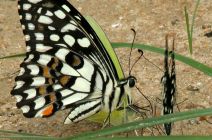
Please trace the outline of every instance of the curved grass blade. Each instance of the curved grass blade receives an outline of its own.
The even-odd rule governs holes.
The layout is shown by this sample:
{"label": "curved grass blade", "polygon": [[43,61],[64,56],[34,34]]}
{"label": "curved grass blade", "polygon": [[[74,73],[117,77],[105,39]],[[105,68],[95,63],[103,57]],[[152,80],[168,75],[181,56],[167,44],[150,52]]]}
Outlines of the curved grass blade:
{"label": "curved grass blade", "polygon": [[[201,71],[205,74],[209,76],[212,76],[212,68],[209,67],[197,61],[187,57],[183,56],[179,54],[175,53],[175,59],[176,59],[188,65]],[[164,55],[164,49],[155,47],[150,45],[140,44],[134,44],[134,47],[140,49],[146,50],[152,52],[158,53]],[[117,48],[126,47],[130,48],[131,44],[127,43],[111,43],[113,47],[113,48]],[[24,57],[25,55],[25,53],[20,53],[22,54],[13,55],[2,57],[0,57],[0,59],[14,58],[17,57]]]}
{"label": "curved grass blade", "polygon": [[109,40],[102,29],[101,28],[99,24],[98,26],[98,24],[92,17],[88,16],[87,15],[86,19],[91,26],[95,31],[101,41],[105,47],[105,48],[107,51],[110,57],[111,58],[114,65],[118,74],[119,79],[123,79],[124,77],[123,71],[120,64],[115,52],[111,45],[110,41]]}
{"label": "curved grass blade", "polygon": [[[179,54],[175,53],[175,59],[180,61],[188,65],[201,71],[205,74],[209,76],[212,76],[212,68],[209,67],[197,61],[187,57],[183,56]],[[164,55],[164,49],[155,47],[153,46],[142,44],[134,44],[134,48],[136,48],[149,51],[157,53]],[[112,45],[114,48],[129,47],[132,45],[129,43],[112,43]]]}
{"label": "curved grass blade", "polygon": [[85,139],[99,137],[109,135],[111,135],[115,133],[124,132],[133,130],[138,129],[149,127],[161,124],[170,122],[174,122],[183,120],[188,119],[199,117],[201,116],[212,115],[212,108],[209,108],[205,109],[196,109],[191,111],[181,112],[176,113],[158,117],[150,118],[144,120],[136,121],[129,123],[117,126],[115,126],[111,128],[107,128],[102,130],[98,130],[94,132],[89,132],[74,136],[70,137],[63,138],[63,140],[67,140],[72,139],[76,140],[81,139]]}

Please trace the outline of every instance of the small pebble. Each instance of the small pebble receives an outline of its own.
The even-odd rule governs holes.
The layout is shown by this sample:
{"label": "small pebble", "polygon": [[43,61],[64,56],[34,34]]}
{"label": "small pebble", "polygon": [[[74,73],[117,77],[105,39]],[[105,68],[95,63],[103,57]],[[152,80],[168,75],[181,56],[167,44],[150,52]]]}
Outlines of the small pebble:
{"label": "small pebble", "polygon": [[121,26],[123,24],[119,23],[115,23],[111,25],[112,27],[113,28],[117,28]]}
{"label": "small pebble", "polygon": [[199,88],[195,86],[191,85],[189,85],[186,89],[190,91],[199,91]]}

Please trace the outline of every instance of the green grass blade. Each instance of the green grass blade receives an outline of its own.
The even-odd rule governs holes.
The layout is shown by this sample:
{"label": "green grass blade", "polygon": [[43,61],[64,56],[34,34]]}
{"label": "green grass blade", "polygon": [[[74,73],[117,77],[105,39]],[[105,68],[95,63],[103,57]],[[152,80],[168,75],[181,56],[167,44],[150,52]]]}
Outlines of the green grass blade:
{"label": "green grass blade", "polygon": [[193,35],[193,29],[195,21],[195,19],[197,11],[200,1],[201,0],[197,0],[197,2],[195,6],[195,9],[193,15],[191,26],[191,39]]}
{"label": "green grass blade", "polygon": [[118,76],[119,79],[123,79],[124,78],[124,74],[119,61],[116,54],[113,49],[110,42],[102,29],[98,24],[92,17],[88,16],[85,17],[88,22],[94,30],[101,41],[104,47],[108,53],[114,65],[117,72]]}
{"label": "green grass blade", "polygon": [[[179,54],[175,53],[175,59],[180,61],[188,65],[201,71],[205,74],[209,76],[212,76],[212,68],[209,67],[197,61],[187,57],[183,56]],[[145,50],[157,53],[164,55],[164,49],[155,47],[153,46],[142,44],[134,44],[134,48]],[[114,48],[129,47],[132,45],[129,43],[112,43],[112,45]]]}
{"label": "green grass blade", "polygon": [[189,46],[190,54],[192,54],[192,36],[190,30],[189,18],[186,6],[184,8],[185,17],[186,21],[186,25],[188,40]]}
{"label": "green grass blade", "polygon": [[0,133],[7,134],[19,135],[26,136],[42,136],[40,135],[32,134],[28,133],[16,132],[17,131],[4,130],[0,130]]}
{"label": "green grass blade", "polygon": [[4,138],[15,139],[28,139],[30,138],[38,140],[39,139],[51,139],[54,137],[40,135],[28,133],[16,132],[17,131],[4,130],[0,130],[0,139],[6,139]]}
{"label": "green grass blade", "polygon": [[53,137],[38,136],[24,136],[19,135],[15,136],[0,136],[0,139],[6,139],[7,137],[7,139],[22,140],[59,140],[59,138]]}
{"label": "green grass blade", "polygon": [[168,136],[170,137],[164,136],[156,136],[158,137],[154,136],[140,136],[138,137],[122,137],[106,138],[99,138],[96,140],[212,140],[212,136]]}
{"label": "green grass blade", "polygon": [[63,138],[63,140],[73,139],[77,139],[82,140],[80,139],[94,138],[94,137],[110,135],[116,133],[130,131],[132,130],[144,128],[153,126],[166,123],[169,122],[174,122],[197,117],[201,116],[212,115],[212,108],[209,108],[205,109],[196,109],[191,111],[181,112],[176,113],[158,117],[150,118],[144,120],[136,121],[129,123],[117,126],[115,126],[111,128],[107,128],[102,130],[98,130],[94,132],[87,132],[76,136]]}
{"label": "green grass blade", "polygon": [[192,44],[193,40],[193,31],[195,20],[196,15],[197,11],[200,1],[201,0],[197,0],[193,14],[191,25],[191,27],[189,23],[189,18],[187,9],[186,5],[184,8],[184,12],[186,21],[186,26],[187,30],[188,40],[190,53],[191,55],[193,51],[192,52],[192,48],[193,42]]}
{"label": "green grass blade", "polygon": [[[176,59],[199,70],[206,74],[206,75],[211,76],[212,76],[212,68],[209,67],[199,62],[187,57],[183,56],[179,54],[175,53],[176,57]],[[149,51],[157,53],[164,55],[164,49],[155,47],[153,46],[142,44],[134,44],[134,47],[140,49]],[[132,45],[128,43],[112,43],[112,45],[114,48],[129,47]],[[10,58],[21,57],[25,56],[25,53],[21,53],[21,54],[14,55],[2,57],[0,57],[0,59],[6,59]]]}
{"label": "green grass blade", "polygon": [[26,53],[21,53],[19,54],[11,55],[3,57],[0,57],[0,61],[2,59],[6,59],[20,57],[25,57]]}
{"label": "green grass blade", "polygon": [[[209,67],[197,61],[187,57],[183,56],[179,54],[175,53],[176,57],[176,59],[188,65],[201,71],[207,75],[210,76],[212,76],[212,68]],[[155,47],[153,46],[142,44],[134,44],[134,47],[140,49],[149,51],[157,53],[164,55],[164,49]],[[112,43],[113,48],[129,47],[130,49],[131,45],[132,44],[127,43]],[[21,57],[25,56],[25,53],[21,53],[21,54],[14,55],[2,57],[0,57],[0,59],[5,59],[10,58]]]}

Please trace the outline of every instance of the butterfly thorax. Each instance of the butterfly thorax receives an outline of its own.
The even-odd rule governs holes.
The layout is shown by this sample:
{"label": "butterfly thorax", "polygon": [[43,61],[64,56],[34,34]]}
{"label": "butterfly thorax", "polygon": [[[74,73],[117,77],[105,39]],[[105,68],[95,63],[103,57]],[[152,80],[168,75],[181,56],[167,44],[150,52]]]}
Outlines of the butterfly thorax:
{"label": "butterfly thorax", "polygon": [[[111,112],[116,109],[123,105],[124,101],[124,98],[127,98],[127,105],[133,104],[132,103],[131,90],[134,86],[136,81],[135,77],[131,76],[128,77],[128,78],[121,80],[117,83],[115,85],[117,86],[108,86],[108,88],[104,95],[103,102],[103,110],[107,112]],[[109,83],[108,85],[110,85]]]}

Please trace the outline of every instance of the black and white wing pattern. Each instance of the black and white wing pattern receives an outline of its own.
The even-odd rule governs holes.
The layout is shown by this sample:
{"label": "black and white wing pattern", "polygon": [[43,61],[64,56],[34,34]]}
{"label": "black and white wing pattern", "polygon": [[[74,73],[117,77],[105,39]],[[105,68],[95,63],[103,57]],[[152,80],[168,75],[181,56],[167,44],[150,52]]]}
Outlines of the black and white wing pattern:
{"label": "black and white wing pattern", "polygon": [[[161,80],[161,81],[163,85],[163,97],[164,95],[163,102],[163,113],[164,115],[173,113],[173,109],[175,104],[176,96],[176,81],[175,64],[174,46],[174,40],[173,38],[172,51],[169,52],[169,51],[168,46],[168,34],[166,37],[165,51],[164,66],[164,74]],[[171,128],[172,124],[170,123],[165,123],[164,126],[165,130],[167,135],[170,135],[171,131]],[[169,62],[169,58],[169,53],[170,53],[170,54],[171,57]]]}
{"label": "black and white wing pattern", "polygon": [[17,107],[21,109],[25,117],[47,117],[52,115],[57,111],[61,109],[71,108],[71,112],[66,118],[65,123],[77,122],[94,114],[103,109],[110,112],[116,108],[120,103],[126,88],[124,87],[128,80],[123,81],[119,85],[117,72],[109,55],[105,48],[94,31],[82,15],[69,3],[65,0],[19,0],[18,4],[20,19],[26,42],[27,50],[26,57],[20,66],[20,74],[15,78],[16,84],[11,93],[17,100]]}

